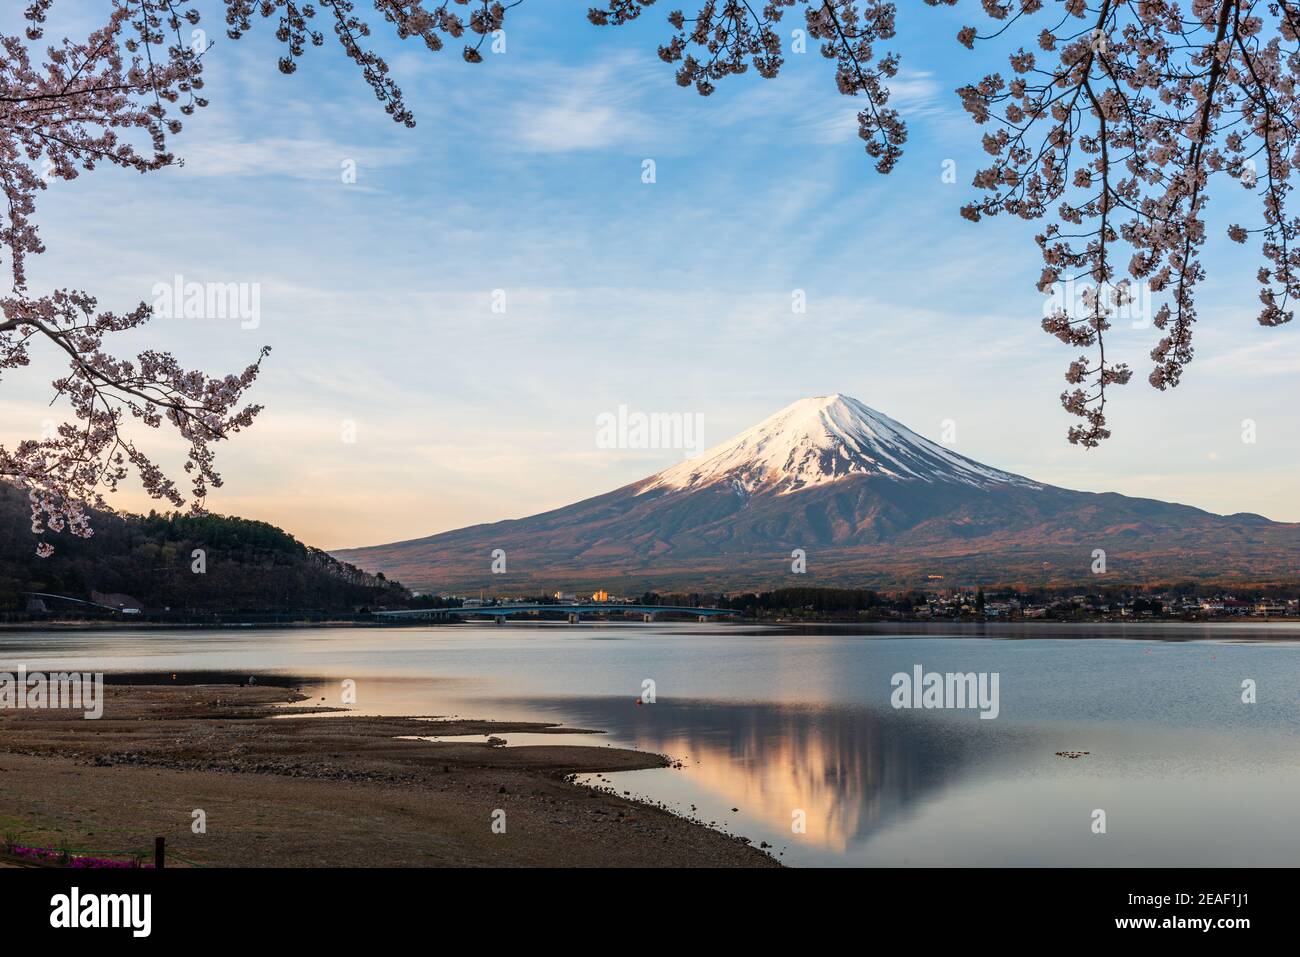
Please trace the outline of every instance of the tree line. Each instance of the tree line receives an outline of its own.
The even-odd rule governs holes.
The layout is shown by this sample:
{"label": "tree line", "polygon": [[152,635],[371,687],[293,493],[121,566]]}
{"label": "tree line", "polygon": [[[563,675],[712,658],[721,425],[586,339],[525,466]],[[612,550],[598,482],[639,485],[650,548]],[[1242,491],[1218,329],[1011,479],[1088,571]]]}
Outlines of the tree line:
{"label": "tree line", "polygon": [[[148,611],[189,613],[224,612],[349,611],[372,606],[406,605],[411,595],[401,584],[362,571],[302,542],[270,523],[219,515],[153,511],[143,516],[109,512],[95,513],[93,538],[67,537],[50,557],[38,558],[31,549],[30,510],[25,492],[0,482],[0,610],[25,611],[32,591],[89,600],[94,592],[127,595]],[[75,607],[45,600],[51,610]]]}

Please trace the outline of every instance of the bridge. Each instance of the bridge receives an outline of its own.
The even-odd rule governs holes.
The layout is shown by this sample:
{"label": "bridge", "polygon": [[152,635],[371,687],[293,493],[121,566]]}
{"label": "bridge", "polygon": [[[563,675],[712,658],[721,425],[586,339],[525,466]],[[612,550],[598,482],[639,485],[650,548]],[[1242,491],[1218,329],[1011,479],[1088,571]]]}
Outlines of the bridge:
{"label": "bridge", "polygon": [[[67,596],[49,593],[35,592],[22,592],[30,598],[48,598],[102,609],[114,612],[123,613],[126,609],[98,602],[84,600]],[[134,610],[138,612],[139,608]]]}
{"label": "bridge", "polygon": [[462,607],[380,611],[373,613],[373,617],[388,619],[444,620],[477,616],[493,617],[499,625],[512,615],[546,612],[565,614],[572,625],[578,623],[583,614],[641,614],[646,622],[654,621],[658,616],[672,614],[696,616],[700,622],[723,616],[736,616],[740,614],[738,610],[703,607],[616,604],[612,603],[587,603],[583,604],[505,604]]}

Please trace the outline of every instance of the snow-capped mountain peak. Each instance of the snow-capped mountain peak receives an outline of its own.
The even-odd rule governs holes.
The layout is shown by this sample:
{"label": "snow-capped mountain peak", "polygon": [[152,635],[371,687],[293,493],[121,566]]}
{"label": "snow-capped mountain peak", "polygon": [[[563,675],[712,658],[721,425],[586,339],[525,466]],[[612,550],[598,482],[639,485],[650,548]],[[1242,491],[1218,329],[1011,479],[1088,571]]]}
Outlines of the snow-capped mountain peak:
{"label": "snow-capped mountain peak", "polygon": [[747,495],[765,489],[785,494],[857,476],[878,476],[902,481],[955,482],[978,487],[1006,484],[1040,488],[1028,479],[983,465],[931,441],[851,397],[837,393],[798,400],[752,428],[690,460],[650,477],[639,491],[639,495],[655,489],[682,490],[724,483]]}

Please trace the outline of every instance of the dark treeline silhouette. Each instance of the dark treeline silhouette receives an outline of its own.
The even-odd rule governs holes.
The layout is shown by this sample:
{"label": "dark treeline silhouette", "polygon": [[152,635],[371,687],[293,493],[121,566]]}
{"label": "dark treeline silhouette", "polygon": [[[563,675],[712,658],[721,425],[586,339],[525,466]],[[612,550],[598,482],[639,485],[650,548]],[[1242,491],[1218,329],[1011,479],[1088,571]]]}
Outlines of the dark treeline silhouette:
{"label": "dark treeline silhouette", "polygon": [[[0,611],[21,612],[28,607],[29,592],[41,592],[90,601],[94,594],[131,597],[146,611],[179,613],[242,612],[353,611],[372,606],[406,606],[410,593],[399,584],[341,562],[268,523],[226,516],[152,512],[145,516],[95,512],[92,537],[83,540],[64,533],[53,537],[57,548],[49,559],[36,556],[26,493],[0,481]],[[76,604],[45,600],[50,611],[76,610]],[[203,553],[196,567],[196,549]]]}
{"label": "dark treeline silhouette", "polygon": [[740,610],[779,611],[796,609],[824,613],[865,611],[891,603],[888,598],[868,589],[795,587],[757,593],[734,595],[723,599],[720,606]]}
{"label": "dark treeline silhouette", "polygon": [[749,613],[806,611],[821,614],[851,613],[879,609],[911,609],[916,603],[924,603],[925,597],[920,593],[883,594],[869,589],[847,588],[793,587],[757,593],[746,593],[729,595],[700,593],[662,594],[647,592],[639,599],[643,604],[654,605],[707,606],[733,609]]}
{"label": "dark treeline silhouette", "polygon": [[406,606],[413,609],[442,608],[449,608],[460,607],[463,603],[463,599],[459,597],[428,594],[413,596]]}
{"label": "dark treeline silhouette", "polygon": [[1061,587],[943,588],[928,593],[920,590],[888,591],[854,588],[791,587],[756,593],[723,594],[697,593],[663,594],[648,591],[638,599],[648,605],[714,606],[738,610],[752,618],[790,618],[812,620],[866,620],[910,618],[920,610],[937,617],[983,618],[989,605],[999,605],[998,617],[1022,617],[1022,610],[1038,605],[1049,619],[1071,620],[1125,609],[1129,616],[1196,617],[1195,598],[1222,599],[1235,607],[1252,605],[1258,601],[1285,601],[1297,598],[1297,586],[1284,584],[1232,585],[1185,582],[1150,586]]}

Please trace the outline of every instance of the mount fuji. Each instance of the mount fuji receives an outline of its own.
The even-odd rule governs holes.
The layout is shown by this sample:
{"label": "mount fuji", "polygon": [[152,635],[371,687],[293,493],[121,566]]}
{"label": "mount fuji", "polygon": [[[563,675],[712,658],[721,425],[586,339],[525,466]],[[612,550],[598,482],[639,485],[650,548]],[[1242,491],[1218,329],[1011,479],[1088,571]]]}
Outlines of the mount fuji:
{"label": "mount fuji", "polygon": [[[1250,583],[1293,580],[1300,560],[1300,525],[1280,523],[1247,512],[1224,517],[1188,506],[1120,495],[1065,490],[982,464],[938,445],[851,397],[836,394],[798,400],[750,429],[694,458],[614,491],[531,517],[473,526],[414,540],[335,552],[336,557],[415,587],[446,593],[464,589],[516,592],[533,588],[711,591],[806,585],[849,585],[886,588],[1015,583],[1035,585],[1149,583],[1191,580]],[[507,573],[490,573],[494,549],[507,553]],[[806,572],[793,574],[793,550],[803,549]],[[1094,574],[1098,548],[1105,552],[1105,574]]]}
{"label": "mount fuji", "polygon": [[1002,483],[1040,488],[1029,480],[986,466],[943,448],[851,397],[837,394],[800,400],[783,409],[755,427],[689,461],[646,479],[638,495],[658,489],[677,491],[694,490],[725,482],[740,494],[771,490],[780,495],[825,485],[858,475],[930,482],[953,482],[980,487]]}

